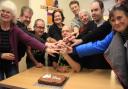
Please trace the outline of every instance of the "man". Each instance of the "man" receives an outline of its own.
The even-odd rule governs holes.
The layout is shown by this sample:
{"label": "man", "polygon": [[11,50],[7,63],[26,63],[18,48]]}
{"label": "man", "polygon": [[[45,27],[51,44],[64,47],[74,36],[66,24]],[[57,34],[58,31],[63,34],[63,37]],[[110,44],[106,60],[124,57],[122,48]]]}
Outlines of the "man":
{"label": "man", "polygon": [[[17,25],[20,29],[21,27],[21,31],[22,30],[28,34],[34,37],[28,30],[28,28],[27,28],[31,21],[32,15],[33,15],[33,11],[30,7],[26,6],[23,6],[21,9],[20,15],[18,21],[17,20]],[[27,48],[23,43],[19,42],[18,48],[19,60],[20,62],[21,59],[25,54]]]}
{"label": "man", "polygon": [[[114,33],[115,32],[113,32],[109,33],[103,40],[98,40],[94,42],[88,42],[88,43],[77,46],[75,50],[76,50],[76,51],[80,57],[92,55],[97,54],[104,53],[106,49],[107,49],[109,45],[112,40]],[[124,2],[127,3],[127,1],[125,0],[115,0],[116,2],[116,4],[124,4]]]}
{"label": "man", "polygon": [[66,26],[63,26],[62,30],[62,34],[61,32],[63,39],[58,41],[56,45],[58,46],[56,47],[60,49],[59,53],[61,54],[57,55],[56,54],[56,58],[58,56],[60,57],[58,59],[54,58],[53,59],[53,66],[60,72],[64,72],[68,71],[67,67],[65,66],[70,66],[73,70],[75,72],[79,72],[81,68],[82,67],[81,62],[78,58],[78,56],[72,54],[68,54],[68,52],[72,49],[68,46],[70,45],[70,41],[69,43],[67,37],[71,37],[73,30],[74,29],[72,29],[68,26],[64,25]]}
{"label": "man", "polygon": [[21,9],[20,15],[18,20],[17,23],[18,27],[20,27],[23,31],[28,32],[28,28],[27,28],[29,25],[31,21],[31,19],[33,15],[33,11],[30,7],[26,6],[23,6]]}
{"label": "man", "polygon": [[91,41],[102,40],[109,32],[110,34],[111,29],[111,25],[110,25],[109,21],[105,21],[103,18],[104,6],[103,2],[99,0],[94,0],[91,4],[91,15],[93,19],[93,21],[90,21],[87,26],[87,29],[88,33],[83,36],[79,39],[76,39],[72,41],[74,42],[73,46],[76,45],[83,43],[86,43]]}
{"label": "man", "polygon": [[91,17],[89,13],[90,12],[84,11],[86,10],[83,10],[79,11],[79,16],[80,20],[83,24],[83,27],[80,29],[79,34],[77,38],[81,38],[83,34],[84,36],[88,31],[87,30],[87,26],[89,22],[90,20],[91,22]]}
{"label": "man", "polygon": [[69,6],[74,15],[74,17],[71,22],[71,26],[74,30],[74,35],[75,33],[77,37],[79,35],[79,31],[80,29],[83,25],[79,18],[78,14],[79,14],[80,9],[79,2],[76,0],[72,0],[69,4]]}
{"label": "man", "polygon": [[[41,67],[46,64],[45,63],[44,54],[46,53],[43,53],[40,51],[36,49],[34,49],[29,46],[27,48],[27,59],[26,60],[27,68],[30,68],[34,66],[34,65],[39,68],[40,67]],[[46,40],[48,36],[46,32],[45,34],[45,23],[43,19],[37,19],[36,21],[35,19],[34,28],[34,35],[37,37],[42,39],[46,41]],[[50,62],[48,59],[49,62],[47,63],[51,63]]]}
{"label": "man", "polygon": [[[107,34],[109,34],[111,30],[112,29],[110,24],[109,22],[104,20],[103,18],[104,6],[103,2],[99,0],[94,0],[91,4],[91,13],[93,20],[94,21],[90,21],[87,26],[87,33],[83,35],[82,36],[80,39],[76,39],[72,41],[74,42],[73,46],[76,45],[83,43],[92,42],[99,40],[101,40],[105,38]],[[97,55],[93,55],[85,57],[84,57],[83,61],[87,62],[85,63],[88,68],[110,68],[106,61],[104,59],[103,54],[99,54]],[[88,59],[90,60],[85,60]]]}

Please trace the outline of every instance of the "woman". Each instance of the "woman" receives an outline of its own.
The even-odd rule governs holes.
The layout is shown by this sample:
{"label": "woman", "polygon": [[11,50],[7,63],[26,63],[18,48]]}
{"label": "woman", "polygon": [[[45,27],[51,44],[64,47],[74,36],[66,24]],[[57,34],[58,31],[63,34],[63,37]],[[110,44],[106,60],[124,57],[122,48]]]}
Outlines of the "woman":
{"label": "woman", "polygon": [[128,43],[128,9],[127,4],[120,4],[122,5],[118,5],[114,6],[110,12],[110,20],[114,30],[115,30],[115,33],[111,43],[110,44],[108,48],[105,53],[105,57],[108,62],[111,66],[117,75],[120,81],[124,88],[124,89],[128,89],[128,45],[127,47]]}
{"label": "woman", "polygon": [[[52,20],[53,24],[49,27],[48,34],[49,36],[47,40],[49,42],[54,43],[62,39],[62,35],[61,34],[63,25],[64,27],[63,20],[64,22],[64,17],[63,12],[59,9],[57,9],[53,11],[52,16]],[[54,64],[55,66],[54,61],[56,61],[60,58],[59,57],[57,54],[53,54],[56,56],[53,57],[49,56],[49,59],[53,60],[52,64],[53,62],[53,66]]]}
{"label": "woman", "polygon": [[48,31],[48,33],[51,39],[52,37],[53,41],[57,41],[61,39],[62,39],[61,32],[63,26],[64,26],[63,22],[64,20],[64,16],[62,11],[58,9],[56,11],[55,9],[53,13],[52,14],[52,21],[53,23],[50,27]]}
{"label": "woman", "polygon": [[8,0],[1,2],[0,9],[0,80],[6,79],[4,78],[4,74],[6,78],[7,78],[19,72],[18,67],[18,60],[19,58],[17,53],[18,41],[20,41],[27,45],[31,45],[30,46],[35,48],[38,49],[43,52],[44,50],[48,52],[49,54],[49,52],[53,52],[53,51],[55,52],[56,51],[45,47],[46,46],[37,40],[31,37],[18,28],[15,24],[16,20],[17,9],[15,4],[12,2]]}

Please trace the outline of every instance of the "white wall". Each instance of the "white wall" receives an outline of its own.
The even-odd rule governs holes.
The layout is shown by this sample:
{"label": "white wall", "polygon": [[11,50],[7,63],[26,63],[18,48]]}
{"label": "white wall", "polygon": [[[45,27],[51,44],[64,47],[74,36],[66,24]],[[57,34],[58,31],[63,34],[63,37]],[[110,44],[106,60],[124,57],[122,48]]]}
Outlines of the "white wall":
{"label": "white wall", "polygon": [[[19,16],[21,7],[24,6],[28,6],[29,2],[28,0],[10,0],[12,1],[16,4],[18,12],[17,14],[17,18]],[[5,0],[0,0],[0,2],[3,1]]]}
{"label": "white wall", "polygon": [[47,14],[45,9],[41,9],[40,6],[42,5],[46,5],[46,4],[45,0],[29,0],[29,5],[33,10],[34,14],[32,18],[31,26],[32,28],[35,20],[40,18],[44,20],[46,24],[47,22]]}
{"label": "white wall", "polygon": [[[71,0],[58,0],[59,2],[60,9],[61,7],[63,10],[63,14],[64,12],[65,19],[64,23],[70,25],[71,20],[74,16],[71,11],[69,7],[69,4]],[[78,0],[80,4],[81,9],[85,9],[85,10],[89,11],[89,6],[92,0]]]}
{"label": "white wall", "polygon": [[28,6],[29,3],[28,0],[10,0],[12,1],[16,4],[18,12],[17,16],[18,18],[20,13],[21,7],[26,6]]}
{"label": "white wall", "polygon": [[[70,25],[70,22],[71,20],[74,16],[71,11],[69,7],[69,4],[71,0],[57,0],[59,1],[59,5],[61,9],[62,8],[64,13],[65,19],[64,23]],[[93,0],[78,0],[80,5],[81,11],[83,9],[89,11],[90,13],[90,5]],[[115,4],[115,0],[103,0],[105,8],[105,13],[104,14],[105,16],[108,15],[108,9],[109,9]]]}
{"label": "white wall", "polygon": [[105,16],[109,14],[109,11],[112,7],[113,6],[115,5],[115,0],[104,0],[105,11],[104,14]]}

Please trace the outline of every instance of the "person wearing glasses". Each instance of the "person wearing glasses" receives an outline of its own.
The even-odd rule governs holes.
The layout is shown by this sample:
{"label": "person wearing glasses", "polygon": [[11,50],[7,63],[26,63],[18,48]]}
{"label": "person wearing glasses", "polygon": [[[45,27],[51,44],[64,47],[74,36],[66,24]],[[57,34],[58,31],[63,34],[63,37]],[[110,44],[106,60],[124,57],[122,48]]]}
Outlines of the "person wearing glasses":
{"label": "person wearing glasses", "polygon": [[[40,51],[36,49],[34,49],[29,46],[27,48],[27,55],[26,60],[27,68],[32,68],[30,67],[36,66],[38,68],[43,67],[44,64],[45,66],[45,62],[44,55],[46,53],[43,53]],[[42,39],[43,41],[42,42],[47,40],[48,35],[49,34],[45,33],[45,23],[43,19],[37,19],[36,21],[35,19],[34,28],[34,35],[38,38]]]}

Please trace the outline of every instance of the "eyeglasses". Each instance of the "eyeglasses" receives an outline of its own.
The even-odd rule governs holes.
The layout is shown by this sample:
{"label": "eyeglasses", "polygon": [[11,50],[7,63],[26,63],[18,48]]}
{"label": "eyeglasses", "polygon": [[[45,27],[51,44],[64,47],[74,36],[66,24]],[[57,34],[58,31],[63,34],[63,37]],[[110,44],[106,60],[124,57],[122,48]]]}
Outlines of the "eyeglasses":
{"label": "eyeglasses", "polygon": [[34,26],[38,29],[45,29],[45,27],[39,26]]}

